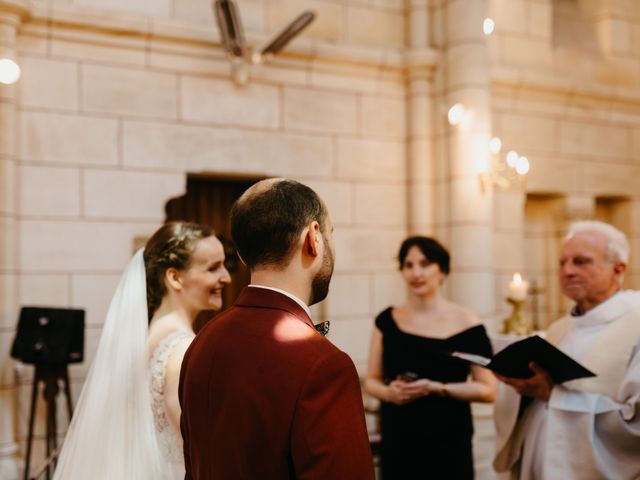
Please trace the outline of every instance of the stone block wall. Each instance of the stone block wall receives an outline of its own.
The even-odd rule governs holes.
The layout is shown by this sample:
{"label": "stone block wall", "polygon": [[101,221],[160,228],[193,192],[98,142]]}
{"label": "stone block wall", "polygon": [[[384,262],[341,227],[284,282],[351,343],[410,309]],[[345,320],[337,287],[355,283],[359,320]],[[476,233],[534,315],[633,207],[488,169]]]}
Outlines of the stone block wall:
{"label": "stone block wall", "polygon": [[[546,324],[568,306],[554,281],[557,250],[565,226],[573,219],[592,217],[613,222],[629,234],[635,251],[626,285],[640,286],[640,204],[635,182],[640,165],[640,13],[629,0],[595,2],[559,0],[238,0],[249,46],[259,47],[303,9],[313,9],[318,16],[310,28],[269,64],[249,66],[249,84],[234,85],[229,64],[221,48],[209,0],[0,0],[0,46],[10,48],[24,70],[20,83],[0,90],[0,410],[12,412],[0,418],[0,476],[25,434],[31,367],[18,367],[7,357],[19,305],[37,304],[87,309],[87,363],[72,368],[74,395],[78,393],[98,339],[109,299],[135,244],[160,225],[166,200],[183,194],[188,174],[293,177],[310,185],[326,199],[335,226],[336,270],[329,298],[313,309],[317,319],[332,319],[331,340],[350,354],[363,373],[373,315],[388,305],[402,301],[405,292],[393,260],[399,243],[407,233],[435,234],[450,247],[454,263],[446,295],[480,313],[493,331],[500,327],[508,281],[515,270],[539,280],[541,323]],[[529,158],[532,167],[524,189],[506,192],[490,187],[482,190],[473,165],[486,154],[485,141],[493,135],[501,136],[505,150],[514,149]],[[483,478],[490,478],[490,411],[479,408],[483,447],[477,450]],[[449,127],[446,110],[459,100],[473,108],[476,122],[470,129]],[[485,14],[496,20],[496,31],[488,38],[480,33]],[[43,456],[40,441],[34,463]]]}
{"label": "stone block wall", "polygon": [[[511,198],[514,205],[526,204],[528,208],[510,212],[507,221],[519,232],[512,238],[505,237],[496,243],[497,305],[502,305],[507,279],[513,271],[522,270],[546,290],[539,298],[543,326],[564,312],[567,305],[558,288],[554,260],[566,227],[573,219],[596,218],[611,222],[628,234],[633,245],[637,244],[637,228],[628,208],[599,208],[600,204],[634,205],[639,199],[635,179],[640,171],[637,142],[640,125],[640,50],[634,36],[640,26],[640,11],[623,1],[591,2],[532,0],[491,0],[489,10],[496,21],[496,32],[488,40],[492,69],[492,122],[494,134],[502,138],[505,151],[513,148],[530,159],[531,167],[526,186],[526,198]],[[636,287],[637,274],[632,261],[625,287]],[[515,243],[520,246],[511,263],[502,260]]]}
{"label": "stone block wall", "polygon": [[[33,368],[17,365],[7,357],[20,304],[86,308],[87,315],[86,363],[71,368],[73,394],[77,397],[96,348],[109,299],[137,240],[147,236],[163,222],[165,202],[185,192],[187,174],[289,176],[311,185],[326,200],[334,223],[337,252],[336,270],[330,297],[314,309],[317,317],[332,319],[331,340],[350,354],[361,371],[365,363],[373,315],[385,306],[402,300],[403,292],[393,258],[406,229],[406,113],[402,55],[404,16],[402,2],[238,1],[250,44],[257,45],[305,8],[313,8],[319,17],[312,27],[293,43],[287,53],[270,64],[251,67],[249,84],[237,87],[231,80],[229,65],[220,48],[209,1],[136,2],[80,1],[34,1],[18,30],[14,52],[22,68],[22,79],[15,86],[15,116],[12,126],[16,145],[14,170],[2,181],[14,181],[15,208],[0,240],[2,249],[14,248],[1,242],[15,241],[15,269],[1,278],[12,301],[2,308],[0,338],[3,392],[16,411],[8,415],[2,447],[17,440],[23,450]],[[34,466],[43,459],[44,409],[39,408]],[[64,432],[66,417],[61,410],[59,425]]]}

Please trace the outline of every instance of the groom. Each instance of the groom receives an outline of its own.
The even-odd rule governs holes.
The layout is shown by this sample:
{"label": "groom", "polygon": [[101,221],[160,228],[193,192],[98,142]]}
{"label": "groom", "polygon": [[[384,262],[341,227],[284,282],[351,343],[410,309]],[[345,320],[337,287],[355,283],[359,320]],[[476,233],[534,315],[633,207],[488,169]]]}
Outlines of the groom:
{"label": "groom", "polygon": [[251,284],[241,294],[232,308],[217,317],[200,332],[187,352],[182,365],[179,394],[182,407],[181,428],[183,437],[187,479],[374,479],[374,473],[364,418],[359,380],[352,361],[314,329],[308,306],[326,298],[333,270],[335,254],[331,223],[325,205],[315,192],[303,184],[288,179],[268,179],[252,185],[233,206],[231,217],[232,236],[240,256],[251,272]]}

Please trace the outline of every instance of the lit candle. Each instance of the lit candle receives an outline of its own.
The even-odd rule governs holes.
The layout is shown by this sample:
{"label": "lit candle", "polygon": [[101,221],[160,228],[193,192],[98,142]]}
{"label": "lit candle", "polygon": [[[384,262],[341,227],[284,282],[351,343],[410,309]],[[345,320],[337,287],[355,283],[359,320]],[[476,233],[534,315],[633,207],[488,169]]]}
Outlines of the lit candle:
{"label": "lit candle", "polygon": [[528,281],[524,280],[520,274],[517,272],[513,274],[513,279],[509,283],[509,298],[515,300],[522,301],[526,299],[528,291]]}

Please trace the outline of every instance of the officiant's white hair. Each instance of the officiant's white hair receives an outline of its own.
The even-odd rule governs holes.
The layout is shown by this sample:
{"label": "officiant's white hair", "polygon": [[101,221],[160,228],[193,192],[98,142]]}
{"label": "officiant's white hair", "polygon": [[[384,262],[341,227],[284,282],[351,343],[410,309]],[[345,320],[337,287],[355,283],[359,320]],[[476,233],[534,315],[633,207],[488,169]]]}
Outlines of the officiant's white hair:
{"label": "officiant's white hair", "polygon": [[592,220],[586,220],[584,221],[578,221],[571,224],[566,239],[567,240],[577,233],[584,232],[594,232],[602,234],[608,239],[607,252],[610,260],[622,262],[627,264],[629,259],[630,251],[629,243],[625,234],[611,225],[604,222]]}

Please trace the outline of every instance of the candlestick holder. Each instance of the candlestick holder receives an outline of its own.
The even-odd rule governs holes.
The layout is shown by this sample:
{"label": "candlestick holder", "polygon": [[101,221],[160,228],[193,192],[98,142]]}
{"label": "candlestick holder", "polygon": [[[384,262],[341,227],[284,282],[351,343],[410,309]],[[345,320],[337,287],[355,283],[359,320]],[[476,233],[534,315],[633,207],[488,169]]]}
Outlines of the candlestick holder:
{"label": "candlestick holder", "polygon": [[517,300],[507,296],[506,301],[511,304],[513,308],[511,314],[503,320],[503,326],[502,333],[505,334],[513,333],[522,336],[530,335],[533,332],[531,323],[523,311],[523,307],[527,300]]}

